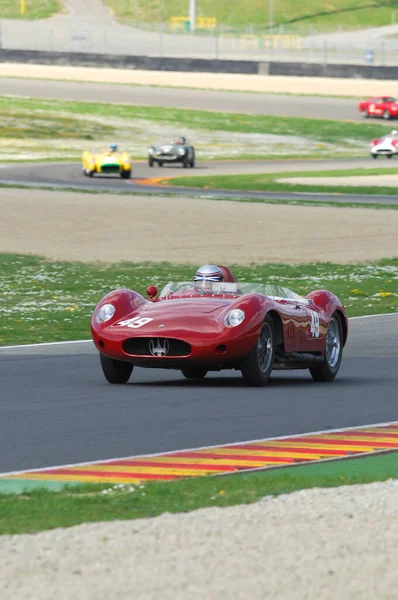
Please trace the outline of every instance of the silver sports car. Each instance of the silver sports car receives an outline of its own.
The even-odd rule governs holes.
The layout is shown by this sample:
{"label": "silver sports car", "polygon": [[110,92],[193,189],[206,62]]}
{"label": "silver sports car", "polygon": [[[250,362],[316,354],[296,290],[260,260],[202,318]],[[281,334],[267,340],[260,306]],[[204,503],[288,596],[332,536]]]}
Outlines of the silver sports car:
{"label": "silver sports car", "polygon": [[181,163],[184,168],[191,167],[192,169],[195,165],[195,151],[193,146],[189,144],[185,137],[183,136],[174,141],[156,146],[150,146],[148,149],[148,164],[151,168],[156,162],[160,167],[164,164],[171,163]]}

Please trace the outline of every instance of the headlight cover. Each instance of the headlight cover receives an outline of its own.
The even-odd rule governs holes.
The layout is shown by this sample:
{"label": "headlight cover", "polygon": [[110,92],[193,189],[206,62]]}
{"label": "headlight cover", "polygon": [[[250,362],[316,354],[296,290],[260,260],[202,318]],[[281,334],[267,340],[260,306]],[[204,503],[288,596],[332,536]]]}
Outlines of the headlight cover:
{"label": "headlight cover", "polygon": [[184,148],[180,148],[178,151],[179,155],[181,155],[181,156],[185,154],[185,150]]}
{"label": "headlight cover", "polygon": [[99,323],[103,323],[109,321],[113,316],[115,312],[115,308],[114,305],[110,304],[105,304],[101,306],[101,307],[97,312],[96,317],[96,321]]}
{"label": "headlight cover", "polygon": [[245,317],[245,314],[243,310],[239,309],[233,309],[227,313],[224,319],[224,325],[229,328],[232,328],[237,326],[242,323]]}

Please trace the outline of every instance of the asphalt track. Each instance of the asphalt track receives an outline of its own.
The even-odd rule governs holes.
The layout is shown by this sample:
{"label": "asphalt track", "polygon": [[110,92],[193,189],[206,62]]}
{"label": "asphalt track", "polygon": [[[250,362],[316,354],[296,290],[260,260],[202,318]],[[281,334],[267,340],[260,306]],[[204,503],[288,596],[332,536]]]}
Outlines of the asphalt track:
{"label": "asphalt track", "polygon": [[[343,169],[366,168],[369,164],[369,159],[307,160],[233,161],[206,162],[200,160],[194,170],[184,169],[179,165],[168,165],[161,168],[149,168],[145,162],[137,162],[133,164],[132,180],[123,180],[114,175],[98,175],[92,178],[85,177],[82,173],[80,163],[26,164],[0,164],[0,184],[23,185],[64,189],[78,189],[83,190],[134,193],[176,194],[185,196],[216,197],[270,199],[284,199],[298,201],[331,202],[361,204],[398,204],[398,197],[391,195],[372,195],[366,196],[356,193],[344,194],[317,192],[265,192],[209,190],[196,188],[162,187],[151,184],[150,177],[179,177],[193,175],[201,175],[205,176],[247,173],[322,171]],[[391,161],[380,161],[373,167],[384,168],[391,167]]]}
{"label": "asphalt track", "polygon": [[244,386],[239,372],[229,371],[209,374],[205,380],[195,383],[184,379],[179,371],[135,368],[129,384],[112,386],[105,381],[100,368],[97,352],[91,342],[6,348],[0,348],[0,473],[58,465],[159,452],[346,427],[393,421],[397,419],[398,359],[398,314],[350,320],[349,340],[338,377],[331,384],[315,384],[307,371],[275,372],[266,388],[248,388]]}

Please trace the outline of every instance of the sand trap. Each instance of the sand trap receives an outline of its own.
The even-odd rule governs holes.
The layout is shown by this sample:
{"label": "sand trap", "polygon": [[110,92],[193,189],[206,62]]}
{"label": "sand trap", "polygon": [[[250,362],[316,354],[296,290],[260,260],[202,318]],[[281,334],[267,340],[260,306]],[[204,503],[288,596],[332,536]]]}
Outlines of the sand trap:
{"label": "sand trap", "polygon": [[398,211],[355,208],[339,208],[316,206],[273,205],[228,201],[202,200],[180,197],[115,196],[104,194],[88,194],[54,191],[10,189],[2,188],[1,193],[0,252],[29,253],[41,255],[53,259],[73,261],[100,261],[110,263],[123,260],[139,263],[145,261],[168,261],[180,264],[186,263],[197,264],[208,262],[248,265],[269,262],[303,263],[317,260],[344,263],[371,261],[398,255]]}
{"label": "sand trap", "polygon": [[[355,84],[352,79],[305,77],[294,77],[259,75],[207,73],[194,73],[163,71],[154,71],[108,68],[98,68],[63,66],[54,66],[11,63],[0,63],[0,77],[14,77],[109,83],[152,85],[172,87],[184,87],[223,90],[303,94],[309,95],[368,96],[380,94],[380,81],[355,79]],[[389,94],[398,96],[398,80],[383,80],[382,86]]]}

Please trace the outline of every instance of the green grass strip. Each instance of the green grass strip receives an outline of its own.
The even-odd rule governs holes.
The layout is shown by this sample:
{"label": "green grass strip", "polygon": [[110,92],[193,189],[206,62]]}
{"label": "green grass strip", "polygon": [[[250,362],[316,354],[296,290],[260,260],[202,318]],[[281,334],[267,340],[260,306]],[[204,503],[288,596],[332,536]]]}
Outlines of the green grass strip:
{"label": "green grass strip", "polygon": [[[202,176],[178,177],[164,180],[164,186],[178,186],[211,190],[255,191],[270,192],[296,192],[300,193],[309,192],[315,193],[370,195],[384,195],[393,196],[398,195],[398,187],[369,185],[355,186],[344,184],[344,177],[378,175],[382,181],[383,175],[398,174],[398,167],[378,169],[373,168],[365,169],[336,170],[314,171],[289,171],[277,173]],[[320,183],[311,184],[311,178],[330,177],[343,180],[343,185],[318,184]],[[279,179],[303,177],[308,178],[308,184],[299,183],[278,182]]]}

